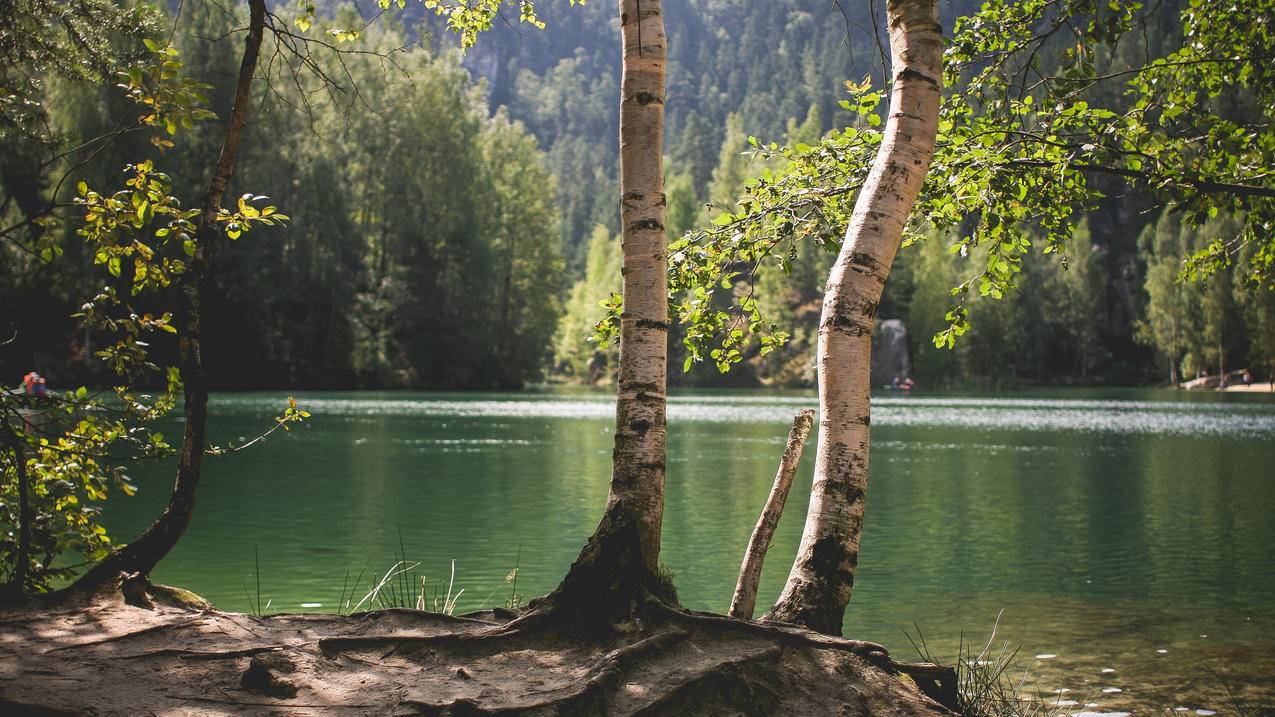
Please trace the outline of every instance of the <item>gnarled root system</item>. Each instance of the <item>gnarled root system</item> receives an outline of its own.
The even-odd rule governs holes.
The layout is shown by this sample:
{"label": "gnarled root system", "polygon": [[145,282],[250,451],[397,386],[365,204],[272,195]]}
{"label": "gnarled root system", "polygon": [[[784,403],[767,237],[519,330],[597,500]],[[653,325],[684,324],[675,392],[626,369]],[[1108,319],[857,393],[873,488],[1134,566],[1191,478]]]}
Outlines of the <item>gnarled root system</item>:
{"label": "gnarled root system", "polygon": [[459,617],[405,610],[389,610],[349,615],[278,615],[263,617],[220,612],[152,587],[146,601],[101,595],[88,605],[19,607],[0,615],[0,713],[126,715],[173,712],[187,714],[498,715],[949,715],[938,703],[952,683],[941,667],[894,663],[879,645],[827,637],[792,626],[761,624],[676,609],[654,599],[644,600],[626,619],[601,630],[595,620],[586,629],[566,611],[550,606],[512,620],[504,610]]}

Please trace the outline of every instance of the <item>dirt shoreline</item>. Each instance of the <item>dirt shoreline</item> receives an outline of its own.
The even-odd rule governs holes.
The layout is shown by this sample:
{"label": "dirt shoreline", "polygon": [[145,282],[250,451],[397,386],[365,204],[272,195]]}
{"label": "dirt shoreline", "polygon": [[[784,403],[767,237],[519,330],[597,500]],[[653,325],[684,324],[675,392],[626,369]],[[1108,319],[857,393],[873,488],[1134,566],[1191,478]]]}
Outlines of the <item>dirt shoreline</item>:
{"label": "dirt shoreline", "polygon": [[193,599],[173,601],[170,594],[146,594],[157,599],[147,608],[108,596],[80,606],[10,608],[0,612],[0,713],[30,715],[331,715],[774,715],[819,714],[891,716],[950,715],[883,654],[864,654],[863,643],[831,638],[795,628],[767,628],[721,617],[684,613],[688,619],[643,619],[604,640],[581,637],[566,629],[505,630],[512,613],[490,611],[459,617],[408,610],[389,610],[349,615],[275,615],[264,617],[218,611]]}
{"label": "dirt shoreline", "polygon": [[1242,383],[1232,384],[1222,388],[1215,389],[1215,390],[1232,392],[1271,392],[1275,391],[1275,384],[1269,382],[1263,383],[1255,383],[1246,385]]}

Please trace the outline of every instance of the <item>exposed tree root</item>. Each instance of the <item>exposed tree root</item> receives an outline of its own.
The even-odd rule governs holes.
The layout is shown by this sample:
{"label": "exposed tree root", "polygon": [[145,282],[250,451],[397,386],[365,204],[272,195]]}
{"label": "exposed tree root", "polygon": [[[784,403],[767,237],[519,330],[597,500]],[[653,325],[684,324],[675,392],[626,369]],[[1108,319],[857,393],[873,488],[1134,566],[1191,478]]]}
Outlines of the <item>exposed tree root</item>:
{"label": "exposed tree root", "polygon": [[[404,702],[420,709],[423,714],[431,715],[490,714],[521,714],[531,710],[554,710],[566,714],[592,714],[603,708],[605,701],[605,692],[613,688],[626,669],[638,660],[686,639],[688,635],[683,632],[671,631],[657,634],[618,648],[608,653],[590,667],[578,689],[521,704],[485,707],[468,698],[462,698],[445,703],[431,703],[409,700]],[[529,694],[534,697],[553,692],[540,690]]]}
{"label": "exposed tree root", "polygon": [[197,615],[188,619],[154,625],[137,630],[107,637],[97,640],[62,645],[49,649],[49,653],[66,650],[82,649],[130,639],[159,632],[187,626],[202,619],[203,615]]}
{"label": "exposed tree root", "polygon": [[749,715],[770,715],[781,698],[761,680],[750,677],[747,671],[752,665],[772,663],[782,652],[782,647],[775,646],[762,649],[754,653],[712,664],[693,671],[665,688],[660,695],[645,707],[635,712],[635,716],[669,714],[682,711],[685,707],[706,701],[707,696],[719,707],[734,707]]}
{"label": "exposed tree root", "polygon": [[[204,702],[243,707],[268,707],[271,714],[281,711],[298,710],[333,710],[333,705],[320,703],[306,704],[291,703],[281,704],[277,702],[211,698],[206,696],[196,695],[176,695],[179,699],[192,702]],[[342,707],[369,709],[383,708],[384,704],[370,703],[364,704],[352,704],[342,705]],[[75,713],[57,713],[61,714],[77,714]]]}
{"label": "exposed tree root", "polygon": [[776,622],[756,622],[736,619],[714,614],[679,610],[660,605],[654,608],[663,611],[671,621],[696,622],[707,625],[712,625],[724,630],[733,630],[771,637],[775,639],[800,643],[812,646],[846,650],[865,658],[884,661],[888,660],[888,652],[884,646],[874,642],[834,637],[814,632],[799,626]]}
{"label": "exposed tree root", "polygon": [[23,705],[21,713],[127,715],[153,713],[226,714],[228,710],[247,714],[460,715],[752,715],[803,714],[950,715],[918,688],[936,667],[895,664],[880,645],[819,635],[792,626],[754,623],[677,609],[648,594],[633,599],[620,620],[582,625],[552,600],[514,621],[500,623],[492,613],[456,618],[407,610],[378,611],[347,616],[281,615],[262,618],[170,605],[150,594],[150,609],[127,604],[117,595],[83,607],[30,607],[7,614],[0,624],[0,705]]}
{"label": "exposed tree root", "polygon": [[129,660],[138,659],[168,657],[174,657],[186,660],[207,660],[230,659],[254,655],[286,649],[291,645],[279,644],[226,650],[208,650],[204,651],[175,648],[165,648],[118,656],[117,659],[125,659]]}

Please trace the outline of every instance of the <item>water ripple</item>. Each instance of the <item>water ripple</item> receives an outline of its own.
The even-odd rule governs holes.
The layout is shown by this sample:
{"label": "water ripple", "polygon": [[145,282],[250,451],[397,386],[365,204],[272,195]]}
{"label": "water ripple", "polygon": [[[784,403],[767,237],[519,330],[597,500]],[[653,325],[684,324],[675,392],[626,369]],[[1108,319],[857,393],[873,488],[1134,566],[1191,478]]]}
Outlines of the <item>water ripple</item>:
{"label": "water ripple", "polygon": [[[874,425],[904,427],[957,427],[989,430],[1074,431],[1240,437],[1275,434],[1275,404],[1165,401],[1022,398],[960,398],[884,397],[872,399]],[[558,397],[495,395],[488,397],[352,398],[302,397],[303,404],[320,420],[325,416],[388,416],[482,418],[498,417],[608,420],[615,416],[611,397]],[[669,406],[669,421],[736,423],[788,422],[797,408],[816,406],[814,397],[728,396],[673,396]],[[222,410],[277,410],[280,398],[255,394],[214,397],[213,404]]]}

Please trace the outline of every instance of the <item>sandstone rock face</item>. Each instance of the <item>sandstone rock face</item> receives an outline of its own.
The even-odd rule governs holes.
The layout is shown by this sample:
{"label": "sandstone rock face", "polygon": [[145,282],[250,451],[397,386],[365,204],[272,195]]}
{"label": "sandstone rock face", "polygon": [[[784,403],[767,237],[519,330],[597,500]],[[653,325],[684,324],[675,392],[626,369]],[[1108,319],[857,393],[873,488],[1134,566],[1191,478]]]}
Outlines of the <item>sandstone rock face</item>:
{"label": "sandstone rock face", "polygon": [[889,385],[896,376],[901,381],[909,377],[911,373],[911,369],[907,330],[903,322],[897,319],[889,319],[879,322],[873,338],[873,348],[871,360],[871,381],[874,386]]}

